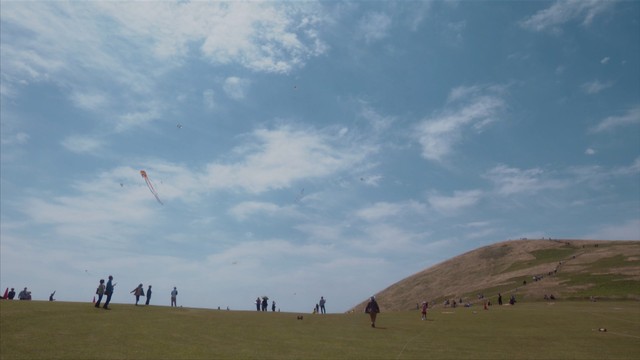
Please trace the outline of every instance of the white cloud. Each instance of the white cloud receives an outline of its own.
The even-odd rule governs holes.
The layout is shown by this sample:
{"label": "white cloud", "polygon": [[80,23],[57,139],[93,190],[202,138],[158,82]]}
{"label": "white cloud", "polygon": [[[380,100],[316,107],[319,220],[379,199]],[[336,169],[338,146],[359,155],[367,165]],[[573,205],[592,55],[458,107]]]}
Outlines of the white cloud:
{"label": "white cloud", "polygon": [[596,154],[596,150],[595,150],[592,148],[588,148],[585,150],[585,154],[588,155],[592,155]]}
{"label": "white cloud", "polygon": [[619,127],[628,126],[636,124],[640,124],[640,106],[636,105],[630,109],[624,114],[620,116],[612,116],[608,117],[603,120],[598,124],[590,129],[591,132],[596,133],[605,131],[609,131],[615,129]]}
{"label": "white cloud", "polygon": [[450,93],[447,105],[444,110],[433,116],[422,121],[416,128],[416,135],[422,147],[422,156],[428,160],[441,161],[452,152],[455,145],[461,141],[462,133],[471,127],[478,132],[497,119],[506,106],[502,93],[505,88],[498,86],[472,86],[454,88]]}
{"label": "white cloud", "polygon": [[600,229],[588,234],[583,237],[589,239],[619,240],[640,240],[640,219],[632,219],[623,223],[617,224],[612,224],[605,226]]}
{"label": "white cloud", "polygon": [[155,120],[159,119],[161,111],[151,105],[150,108],[140,111],[135,111],[124,114],[119,116],[116,121],[115,130],[121,132],[128,130],[135,127],[142,127],[146,125]]}
{"label": "white cloud", "polygon": [[613,82],[606,82],[604,83],[597,80],[595,80],[583,84],[581,87],[584,92],[588,94],[596,94],[604,90],[613,86]]}
{"label": "white cloud", "polygon": [[284,207],[272,203],[252,201],[245,201],[247,202],[242,202],[234,206],[230,209],[230,213],[238,220],[244,220],[255,214],[262,214],[268,216],[288,216],[295,215],[295,211],[292,206]]}
{"label": "white cloud", "polygon": [[356,212],[356,216],[369,222],[375,222],[383,220],[387,220],[393,218],[410,216],[416,214],[421,214],[425,213],[426,209],[425,205],[415,201],[406,201],[408,202],[395,203],[379,202],[369,207],[361,209]]}
{"label": "white cloud", "polygon": [[101,93],[94,93],[80,92],[78,91],[71,94],[71,100],[74,105],[80,109],[89,110],[95,111],[100,109],[107,105],[108,101],[106,96]]}
{"label": "white cloud", "polygon": [[234,188],[256,193],[268,190],[288,187],[297,180],[323,177],[349,169],[363,160],[373,149],[353,144],[337,142],[332,133],[326,133],[310,130],[296,130],[286,125],[273,130],[260,129],[253,132],[247,145],[236,148],[236,152],[243,157],[236,164],[213,163],[207,166],[205,177],[203,181],[208,188]]}
{"label": "white cloud", "polygon": [[483,196],[483,192],[479,190],[470,190],[468,191],[455,191],[452,196],[446,196],[434,194],[428,196],[428,202],[433,208],[442,213],[448,213],[446,214],[454,213],[462,209],[475,205]]}
{"label": "white cloud", "polygon": [[213,110],[216,106],[215,94],[214,90],[210,89],[204,90],[202,95],[204,107],[208,110]]}
{"label": "white cloud", "polygon": [[614,2],[605,0],[560,0],[555,2],[549,7],[539,11],[535,14],[521,21],[520,25],[525,28],[534,31],[546,31],[559,32],[561,26],[568,22],[576,20],[581,21],[582,25],[586,26],[590,25],[594,18],[603,12]]}
{"label": "white cloud", "polygon": [[26,133],[22,132],[17,133],[5,136],[5,134],[4,133],[1,139],[2,146],[3,145],[19,145],[26,144],[29,140],[30,136]]}
{"label": "white cloud", "polygon": [[396,119],[394,117],[382,115],[365,102],[361,102],[362,108],[360,114],[371,126],[377,133],[382,132],[388,129],[392,126]]}
{"label": "white cloud", "polygon": [[600,63],[604,65],[605,64],[609,63],[610,59],[610,57],[603,57],[605,58],[601,59]]}
{"label": "white cloud", "polygon": [[102,141],[93,137],[87,136],[74,135],[66,138],[62,141],[62,145],[67,149],[73,152],[78,153],[94,153],[102,148],[104,144]]}
{"label": "white cloud", "polygon": [[542,169],[536,168],[523,170],[516,168],[511,168],[504,165],[498,165],[484,174],[484,177],[489,180],[495,185],[497,194],[506,196],[521,193],[530,194],[535,193],[541,190],[548,189],[557,189],[566,187],[567,183],[563,181],[547,178],[545,173]]}
{"label": "white cloud", "polygon": [[383,13],[370,11],[361,18],[358,24],[358,33],[364,39],[366,43],[372,43],[383,39],[387,37],[392,23],[391,17]]}
{"label": "white cloud", "polygon": [[250,84],[250,81],[246,79],[242,79],[237,77],[228,77],[225,81],[223,87],[224,91],[229,97],[235,100],[240,100],[244,98],[246,94],[247,89]]}

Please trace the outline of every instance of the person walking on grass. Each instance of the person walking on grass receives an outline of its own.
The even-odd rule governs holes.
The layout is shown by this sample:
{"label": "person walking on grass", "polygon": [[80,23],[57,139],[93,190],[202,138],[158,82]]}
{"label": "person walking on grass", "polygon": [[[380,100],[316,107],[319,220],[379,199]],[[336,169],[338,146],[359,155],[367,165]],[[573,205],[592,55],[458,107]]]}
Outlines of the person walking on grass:
{"label": "person walking on grass", "polygon": [[326,301],[322,295],[321,298],[319,302],[320,308],[320,310],[322,314],[326,314],[326,312],[325,305]]}
{"label": "person walking on grass", "polygon": [[103,309],[108,310],[110,310],[109,305],[110,302],[114,291],[115,284],[112,283],[113,277],[110,275],[107,282],[104,294],[107,296]]}
{"label": "person walking on grass", "polygon": [[145,296],[143,288],[143,284],[139,284],[135,289],[130,292],[131,293],[133,293],[136,298],[135,306],[137,306],[139,301],[140,296]]}
{"label": "person walking on grass", "polygon": [[105,292],[105,288],[104,279],[100,279],[99,281],[99,285],[96,291],[97,296],[98,294],[98,299],[94,306],[99,309],[101,301]]}
{"label": "person walking on grass", "polygon": [[426,320],[427,315],[428,303],[429,302],[424,301],[422,304],[422,308],[421,313],[422,317],[421,318],[422,320]]}
{"label": "person walking on grass", "polygon": [[171,307],[177,307],[177,298],[178,292],[176,287],[174,287],[171,293]]}
{"label": "person walking on grass", "polygon": [[370,317],[371,321],[371,327],[375,328],[375,323],[377,316],[377,315],[380,311],[380,309],[376,300],[374,296],[371,296],[370,300],[365,309],[365,313],[368,313]]}

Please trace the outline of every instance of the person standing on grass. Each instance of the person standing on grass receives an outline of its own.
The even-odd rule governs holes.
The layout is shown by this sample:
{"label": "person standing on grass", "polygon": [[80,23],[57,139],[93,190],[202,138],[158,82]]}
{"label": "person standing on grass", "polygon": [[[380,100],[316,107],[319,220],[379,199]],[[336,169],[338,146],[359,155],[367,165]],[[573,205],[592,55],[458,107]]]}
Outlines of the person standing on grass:
{"label": "person standing on grass", "polygon": [[150,285],[149,284],[148,289],[146,295],[146,300],[145,304],[148,305],[149,305],[152,292],[151,288],[153,287]]}
{"label": "person standing on grass", "polygon": [[105,292],[105,288],[104,279],[100,279],[99,281],[99,285],[96,291],[97,296],[98,294],[98,299],[94,306],[99,309],[101,301]]}
{"label": "person standing on grass", "polygon": [[133,293],[136,298],[135,306],[137,306],[139,301],[140,296],[145,296],[143,288],[143,284],[139,284],[135,289],[130,292],[131,293]]}
{"label": "person standing on grass", "polygon": [[422,308],[421,312],[422,316],[421,318],[422,320],[426,320],[428,306],[428,302],[424,301],[422,304]]}
{"label": "person standing on grass", "polygon": [[326,314],[326,311],[325,306],[326,300],[325,300],[322,295],[321,298],[319,302],[320,308],[320,310],[322,314]]}
{"label": "person standing on grass", "polygon": [[261,300],[259,296],[256,300],[256,310],[259,311],[260,311],[261,305]]}
{"label": "person standing on grass", "polygon": [[377,315],[380,311],[380,309],[376,300],[374,296],[371,296],[370,300],[365,309],[365,313],[367,313],[370,315],[371,323],[371,327],[375,328],[375,323],[377,316]]}
{"label": "person standing on grass", "polygon": [[171,307],[177,307],[177,298],[178,292],[176,287],[174,287],[171,293]]}
{"label": "person standing on grass", "polygon": [[498,304],[501,305],[502,305],[502,297],[500,292],[498,295]]}
{"label": "person standing on grass", "polygon": [[110,310],[109,305],[110,302],[114,291],[115,284],[112,283],[113,277],[110,275],[107,282],[104,294],[107,296],[103,309],[108,310]]}

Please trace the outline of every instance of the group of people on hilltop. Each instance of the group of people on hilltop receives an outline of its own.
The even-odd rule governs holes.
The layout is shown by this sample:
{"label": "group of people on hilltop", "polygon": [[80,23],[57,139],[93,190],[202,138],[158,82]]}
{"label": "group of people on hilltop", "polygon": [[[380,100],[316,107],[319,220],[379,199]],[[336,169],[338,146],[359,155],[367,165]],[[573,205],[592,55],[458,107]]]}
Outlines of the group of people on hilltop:
{"label": "group of people on hilltop", "polygon": [[[94,305],[96,308],[100,308],[103,297],[106,295],[106,299],[104,304],[102,307],[106,310],[110,310],[109,304],[115,288],[116,283],[113,283],[113,276],[109,275],[106,285],[104,279],[100,279],[98,287],[96,290],[97,300]],[[135,304],[137,307],[141,296],[146,297],[145,305],[149,305],[152,293],[152,286],[149,285],[145,295],[143,284],[140,284],[130,292],[135,296]],[[176,287],[174,287],[171,293],[171,307],[177,307],[177,298],[178,292]]]}
{"label": "group of people on hilltop", "polygon": [[[268,302],[269,298],[266,296],[261,297],[263,298],[257,297],[255,303],[256,307],[256,311],[268,311]],[[276,303],[273,299],[272,301],[272,305],[271,306],[272,312],[276,312]]]}
{"label": "group of people on hilltop", "polygon": [[313,314],[322,313],[322,314],[326,314],[326,309],[325,307],[326,301],[322,295],[321,298],[318,303],[317,302],[313,310]]}
{"label": "group of people on hilltop", "polygon": [[[7,288],[3,296],[0,297],[0,299],[11,300],[15,298],[16,294],[15,290],[16,289],[12,288],[11,289]],[[18,299],[21,300],[30,300],[32,299],[31,292],[25,287],[18,295]]]}

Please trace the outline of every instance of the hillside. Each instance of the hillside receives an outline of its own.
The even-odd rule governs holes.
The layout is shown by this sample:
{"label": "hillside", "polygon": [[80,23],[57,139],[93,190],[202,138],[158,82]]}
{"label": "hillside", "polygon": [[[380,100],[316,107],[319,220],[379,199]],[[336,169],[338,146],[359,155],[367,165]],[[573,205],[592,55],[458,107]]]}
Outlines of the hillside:
{"label": "hillside", "polygon": [[[570,300],[588,299],[593,296],[599,299],[640,300],[640,241],[568,240],[555,239],[531,240],[524,239],[506,241],[473,250],[431,267],[402,280],[375,295],[383,310],[396,311],[415,309],[417,303],[426,300],[431,304],[440,305],[447,299],[462,299],[464,303],[478,303],[488,299],[496,303],[497,294],[501,292],[505,303],[511,294],[515,294],[518,301],[542,301],[545,294],[553,294],[557,300]],[[351,310],[362,311],[365,301]],[[480,294],[484,294],[484,300],[477,299]]]}

